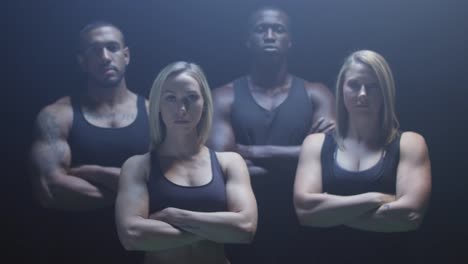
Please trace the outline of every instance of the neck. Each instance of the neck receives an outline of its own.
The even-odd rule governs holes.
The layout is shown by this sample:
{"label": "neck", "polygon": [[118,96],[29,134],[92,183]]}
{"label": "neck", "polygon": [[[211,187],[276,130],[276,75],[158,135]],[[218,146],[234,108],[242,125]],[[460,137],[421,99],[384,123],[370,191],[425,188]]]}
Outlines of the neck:
{"label": "neck", "polygon": [[97,84],[95,82],[89,81],[88,82],[86,93],[86,97],[91,101],[98,104],[104,104],[113,105],[121,103],[127,99],[131,93],[127,87],[124,79],[115,86],[109,87],[104,87]]}
{"label": "neck", "polygon": [[346,138],[354,140],[360,143],[363,143],[369,146],[379,146],[381,143],[381,132],[380,123],[377,116],[359,115],[354,116],[350,115],[349,118],[347,131]]}
{"label": "neck", "polygon": [[286,58],[278,58],[278,60],[263,61],[259,60],[255,61],[252,65],[251,76],[252,83],[256,86],[264,88],[274,88],[279,86],[283,86],[287,81],[289,75],[287,65]]}
{"label": "neck", "polygon": [[187,159],[199,153],[203,146],[199,144],[198,140],[198,136],[196,131],[187,132],[178,130],[179,131],[167,131],[165,139],[158,149],[158,154],[161,156],[171,157],[177,159]]}

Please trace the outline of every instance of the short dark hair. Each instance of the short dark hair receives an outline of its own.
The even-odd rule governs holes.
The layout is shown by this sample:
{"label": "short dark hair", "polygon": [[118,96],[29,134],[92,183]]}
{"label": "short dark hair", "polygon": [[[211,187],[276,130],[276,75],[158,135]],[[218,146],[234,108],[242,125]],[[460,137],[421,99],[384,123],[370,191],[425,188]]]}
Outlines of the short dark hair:
{"label": "short dark hair", "polygon": [[276,5],[264,5],[254,10],[249,16],[247,20],[247,29],[250,30],[254,24],[255,18],[259,13],[264,11],[267,10],[271,10],[276,11],[280,13],[284,14],[287,20],[287,28],[289,32],[291,28],[291,20],[287,12],[282,8]]}
{"label": "short dark hair", "polygon": [[79,44],[78,53],[79,53],[84,50],[83,49],[83,41],[85,36],[91,31],[97,28],[106,27],[112,27],[116,29],[121,33],[122,39],[122,43],[125,47],[125,37],[121,29],[114,24],[110,22],[102,20],[97,20],[99,21],[94,21],[85,25],[79,32]]}

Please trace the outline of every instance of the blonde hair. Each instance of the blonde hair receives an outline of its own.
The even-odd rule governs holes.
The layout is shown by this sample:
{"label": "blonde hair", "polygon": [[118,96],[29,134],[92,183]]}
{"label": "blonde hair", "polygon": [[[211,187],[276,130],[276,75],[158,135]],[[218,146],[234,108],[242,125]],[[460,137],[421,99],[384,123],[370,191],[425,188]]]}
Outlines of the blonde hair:
{"label": "blonde hair", "polygon": [[335,132],[335,138],[341,148],[343,146],[342,141],[345,138],[348,127],[348,113],[344,105],[343,88],[345,76],[352,64],[359,63],[369,66],[378,79],[379,85],[383,99],[383,107],[380,113],[380,118],[382,133],[382,137],[381,138],[384,145],[388,144],[398,135],[399,123],[395,111],[395,87],[393,75],[387,61],[379,54],[373,51],[367,50],[360,50],[353,53],[347,57],[338,75],[336,86],[336,104],[337,122]]}
{"label": "blonde hair", "polygon": [[168,79],[172,77],[183,73],[187,74],[196,80],[200,87],[201,93],[204,100],[204,109],[200,120],[197,126],[198,138],[198,143],[204,145],[209,135],[212,122],[213,109],[213,105],[210,88],[202,69],[197,64],[182,61],[178,61],[170,64],[160,71],[160,72],[153,83],[149,97],[149,109],[150,141],[150,150],[154,150],[165,140],[166,128],[161,118],[159,109],[162,90],[163,86]]}

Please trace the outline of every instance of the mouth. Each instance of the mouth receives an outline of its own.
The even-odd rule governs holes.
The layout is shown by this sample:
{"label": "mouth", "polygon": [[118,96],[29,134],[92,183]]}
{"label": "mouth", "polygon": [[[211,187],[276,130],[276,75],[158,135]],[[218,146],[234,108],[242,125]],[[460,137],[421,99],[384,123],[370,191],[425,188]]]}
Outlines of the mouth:
{"label": "mouth", "polygon": [[191,122],[188,120],[175,120],[174,123],[179,124],[186,124]]}
{"label": "mouth", "polygon": [[102,69],[103,73],[107,75],[108,74],[112,74],[117,72],[117,69],[114,67],[106,67]]}
{"label": "mouth", "polygon": [[262,50],[267,51],[277,51],[280,49],[276,46],[268,45],[265,46],[264,47],[263,45]]}

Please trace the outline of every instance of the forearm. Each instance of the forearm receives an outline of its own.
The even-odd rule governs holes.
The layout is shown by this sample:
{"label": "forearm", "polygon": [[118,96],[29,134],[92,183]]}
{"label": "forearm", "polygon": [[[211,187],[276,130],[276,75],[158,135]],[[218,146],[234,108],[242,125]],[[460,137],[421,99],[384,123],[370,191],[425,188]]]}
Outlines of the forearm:
{"label": "forearm", "polygon": [[350,227],[363,230],[378,232],[401,232],[414,230],[418,228],[422,220],[423,213],[405,206],[401,201],[397,201],[388,203],[381,206],[377,209],[359,216],[345,224]]}
{"label": "forearm", "polygon": [[262,167],[253,165],[249,165],[248,168],[249,173],[250,177],[259,177],[264,176],[268,174],[268,170]]}
{"label": "forearm", "polygon": [[71,168],[69,174],[73,175],[83,179],[89,182],[101,185],[111,190],[116,192],[118,188],[118,184],[120,173],[120,168],[116,167],[107,167],[95,165],[85,165],[77,167]]}
{"label": "forearm", "polygon": [[112,205],[115,200],[115,192],[112,192],[106,189],[100,188],[82,179],[73,176],[63,175],[51,181],[47,184],[48,193],[47,197],[43,203],[46,207],[68,210],[87,210],[101,208]]}
{"label": "forearm", "polygon": [[253,161],[248,160],[244,160],[247,166],[250,177],[260,177],[268,174],[268,170],[265,168],[257,165],[252,162]]}
{"label": "forearm", "polygon": [[255,224],[249,221],[242,213],[230,212],[211,212],[207,213],[203,212],[196,212],[184,210],[180,210],[176,217],[174,218],[173,223],[176,226],[182,229],[215,242],[222,243],[249,243],[253,238],[255,231]]}
{"label": "forearm", "polygon": [[270,163],[277,162],[293,162],[297,163],[300,151],[300,146],[287,146],[265,145],[237,145],[238,151],[244,159],[248,159],[255,163],[260,162],[258,163],[266,162]]}
{"label": "forearm", "polygon": [[379,193],[367,193],[349,196],[342,196],[317,193],[315,194],[307,194],[299,199],[295,199],[296,212],[301,224],[306,226],[325,227],[329,227],[344,224],[369,211],[377,209],[382,203],[378,197]]}
{"label": "forearm", "polygon": [[124,232],[120,232],[119,235],[123,245],[128,250],[153,251],[158,251],[181,247],[200,241],[202,238],[196,235],[177,228],[165,222],[157,220],[140,218],[134,220],[124,228]]}

